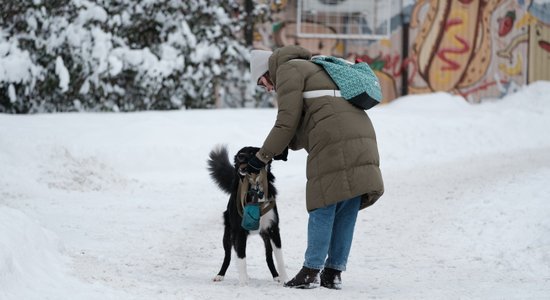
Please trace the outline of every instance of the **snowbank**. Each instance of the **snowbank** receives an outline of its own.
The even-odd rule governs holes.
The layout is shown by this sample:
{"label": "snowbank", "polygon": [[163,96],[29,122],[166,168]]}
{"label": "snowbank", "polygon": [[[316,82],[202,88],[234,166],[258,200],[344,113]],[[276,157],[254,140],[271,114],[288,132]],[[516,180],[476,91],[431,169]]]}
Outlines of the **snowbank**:
{"label": "snowbank", "polygon": [[[41,226],[37,221],[30,218],[20,211],[0,205],[0,288],[0,299],[59,299],[59,295],[70,296],[74,299],[96,299],[103,297],[93,286],[74,279],[68,266],[69,260],[63,253],[63,245],[55,234]],[[114,295],[106,295],[108,299]]]}

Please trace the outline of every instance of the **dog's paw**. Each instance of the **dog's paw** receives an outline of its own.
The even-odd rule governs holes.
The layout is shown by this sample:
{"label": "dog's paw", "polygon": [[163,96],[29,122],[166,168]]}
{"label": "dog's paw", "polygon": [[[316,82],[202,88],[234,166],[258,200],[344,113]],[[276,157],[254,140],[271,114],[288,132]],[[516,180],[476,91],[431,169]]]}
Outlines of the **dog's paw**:
{"label": "dog's paw", "polygon": [[247,287],[248,286],[248,282],[240,282],[239,285],[241,287]]}
{"label": "dog's paw", "polygon": [[239,281],[239,286],[243,287],[248,286],[248,282],[249,284],[248,280],[244,281]]}
{"label": "dog's paw", "polygon": [[224,277],[225,276],[217,275],[212,279],[214,282],[218,282],[223,281]]}
{"label": "dog's paw", "polygon": [[249,277],[247,276],[239,276],[239,285],[242,286],[247,286],[249,282]]}
{"label": "dog's paw", "polygon": [[287,280],[285,275],[285,277],[279,276],[275,277],[274,276],[273,280],[278,283],[282,284],[286,282]]}

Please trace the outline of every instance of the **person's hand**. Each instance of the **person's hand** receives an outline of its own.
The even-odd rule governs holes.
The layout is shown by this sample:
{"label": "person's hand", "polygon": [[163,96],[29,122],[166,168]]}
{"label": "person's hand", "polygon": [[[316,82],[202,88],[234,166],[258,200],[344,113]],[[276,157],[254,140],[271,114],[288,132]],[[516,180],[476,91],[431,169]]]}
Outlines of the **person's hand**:
{"label": "person's hand", "polygon": [[287,146],[283,151],[283,152],[279,154],[274,156],[273,159],[274,160],[280,160],[287,161],[288,153],[289,149]]}
{"label": "person's hand", "polygon": [[246,172],[249,174],[259,174],[260,170],[265,167],[266,164],[254,155],[248,162],[248,164],[246,168]]}

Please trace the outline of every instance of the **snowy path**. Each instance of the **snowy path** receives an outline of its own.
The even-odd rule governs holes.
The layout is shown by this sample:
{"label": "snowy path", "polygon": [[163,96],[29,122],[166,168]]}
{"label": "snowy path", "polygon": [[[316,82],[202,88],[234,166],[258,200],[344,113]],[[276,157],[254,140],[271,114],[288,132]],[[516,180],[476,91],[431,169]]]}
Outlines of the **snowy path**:
{"label": "snowy path", "polygon": [[[374,251],[371,264],[375,265],[372,276],[380,280],[376,286],[394,287],[387,290],[381,289],[379,296],[391,298],[398,293],[401,298],[454,298],[458,295],[467,298],[502,298],[544,298],[549,292],[550,276],[543,277],[535,271],[541,269],[541,261],[548,262],[550,250],[550,224],[547,217],[550,212],[548,202],[550,170],[550,147],[525,152],[476,157],[454,162],[430,165],[407,172],[400,170],[394,174],[386,174],[388,190],[386,195],[393,203],[381,203],[379,213],[373,211],[373,219],[369,222],[377,225],[368,231],[375,235],[369,240],[381,242]],[[380,261],[381,257],[388,259]]]}
{"label": "snowy path", "polygon": [[[386,191],[379,203],[360,213],[348,269],[343,275],[344,288],[341,292],[322,289],[307,291],[286,289],[271,281],[264,259],[260,237],[250,237],[248,249],[250,284],[240,288],[234,263],[230,266],[225,281],[215,284],[211,280],[219,269],[223,256],[221,215],[227,200],[208,177],[205,166],[208,151],[218,142],[229,142],[230,151],[236,151],[241,144],[258,145],[271,126],[264,121],[273,118],[275,110],[231,110],[128,114],[74,114],[27,116],[0,116],[0,250],[0,299],[282,299],[474,299],[546,299],[550,297],[550,166],[550,105],[543,100],[550,89],[550,84],[543,84],[500,102],[466,107],[455,98],[442,94],[406,99],[410,103],[425,103],[426,110],[414,109],[403,101],[378,108],[370,113],[378,132]],[[302,264],[307,218],[304,201],[304,179],[305,152],[291,153],[288,163],[275,162],[274,169],[280,194],[279,205],[283,250],[289,275],[294,275]],[[262,125],[245,134],[241,132],[243,118]],[[436,99],[444,104],[433,106]]]}

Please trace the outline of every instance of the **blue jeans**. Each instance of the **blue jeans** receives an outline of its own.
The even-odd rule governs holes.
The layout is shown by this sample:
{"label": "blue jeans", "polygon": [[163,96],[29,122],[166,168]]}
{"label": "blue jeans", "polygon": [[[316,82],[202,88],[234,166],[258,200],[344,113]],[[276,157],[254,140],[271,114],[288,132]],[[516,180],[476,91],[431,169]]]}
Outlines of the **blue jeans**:
{"label": "blue jeans", "polygon": [[353,238],[354,229],[361,202],[361,197],[360,196],[314,210],[309,213],[307,250],[306,248],[304,266],[309,268],[318,269],[322,269],[326,267],[342,271],[346,270],[347,261],[350,251]]}

